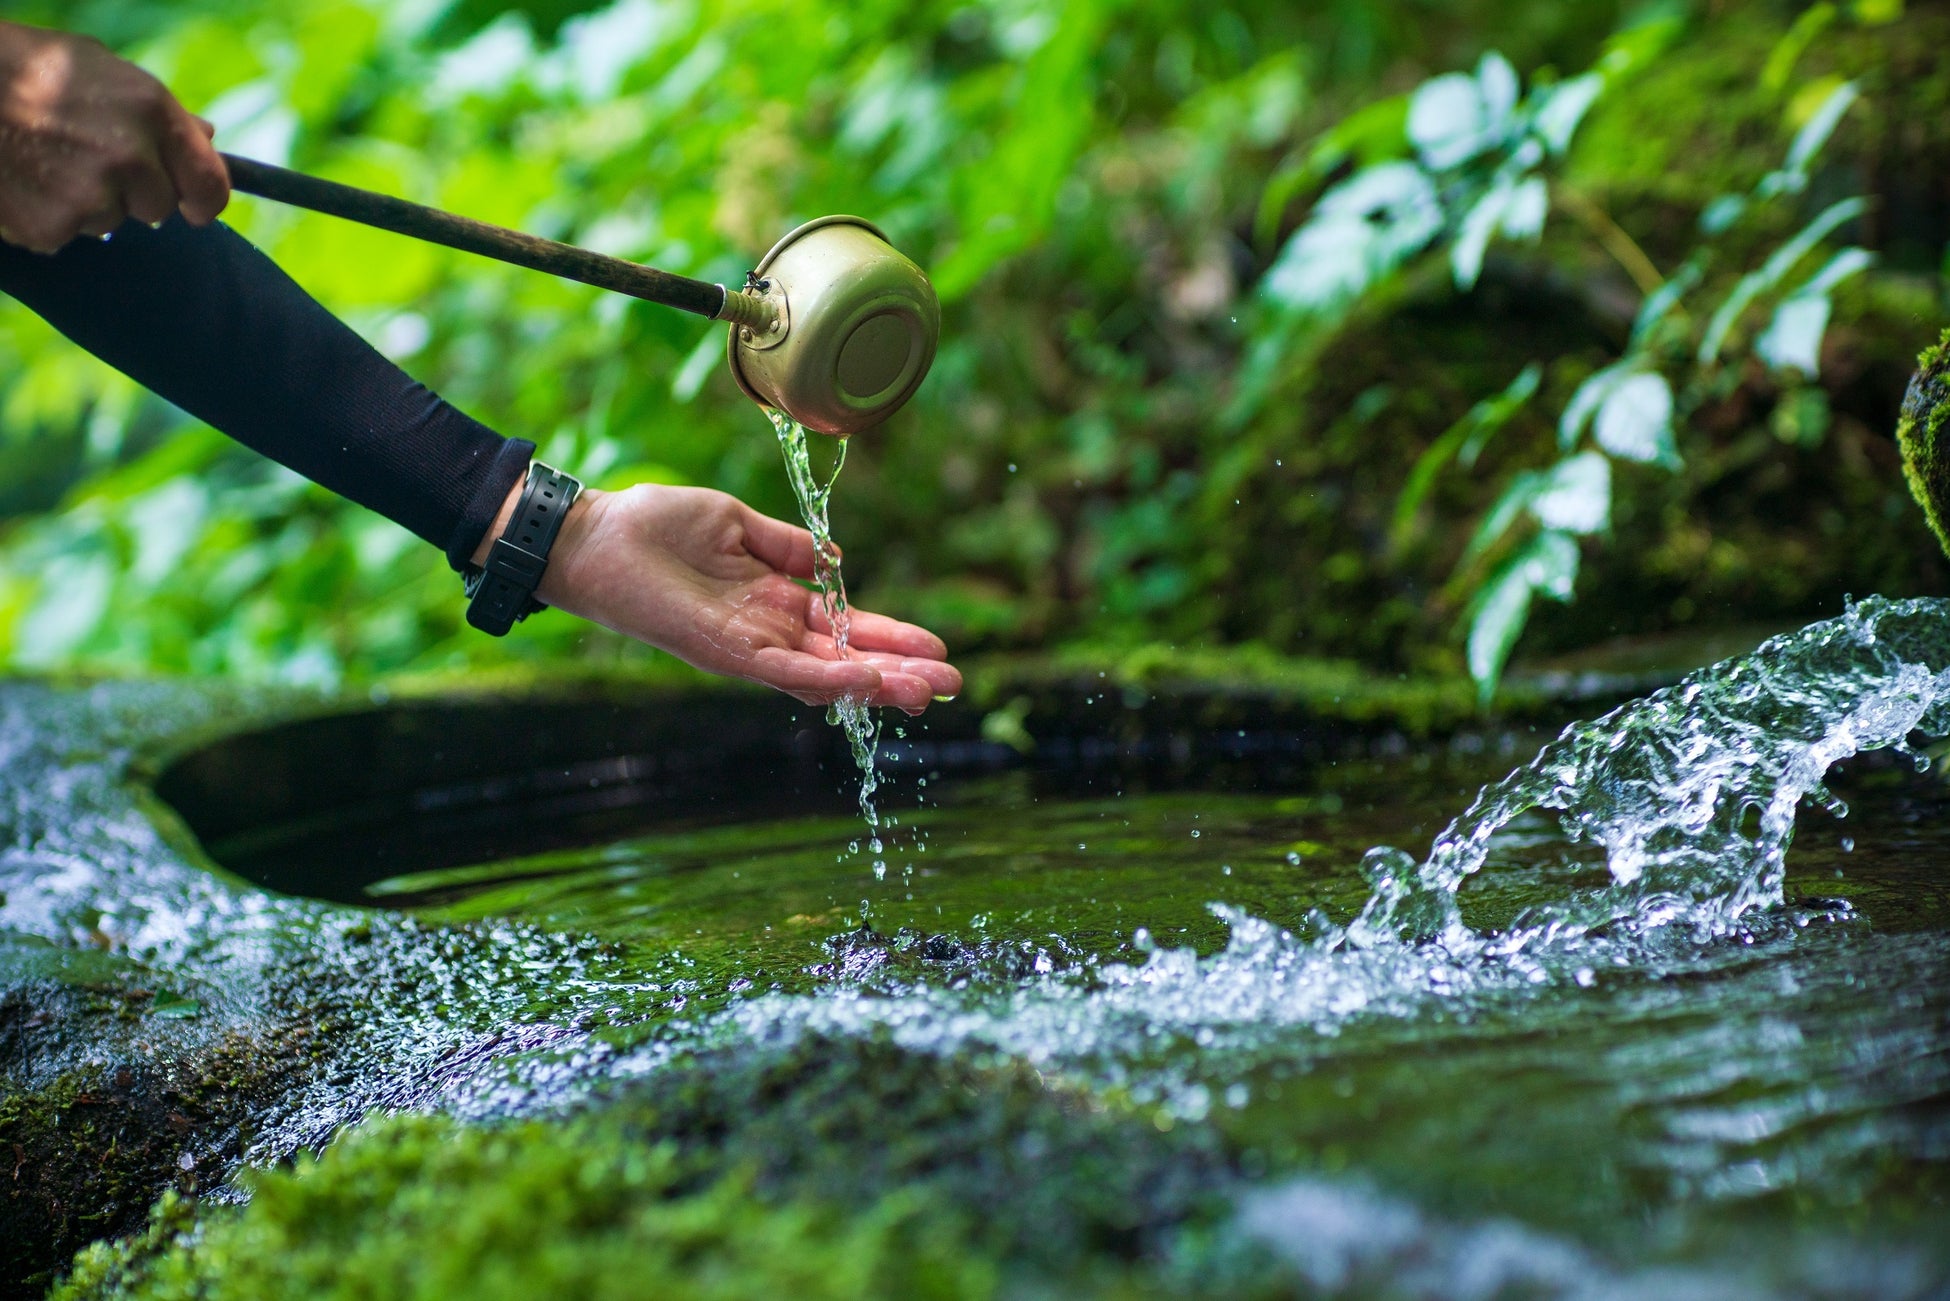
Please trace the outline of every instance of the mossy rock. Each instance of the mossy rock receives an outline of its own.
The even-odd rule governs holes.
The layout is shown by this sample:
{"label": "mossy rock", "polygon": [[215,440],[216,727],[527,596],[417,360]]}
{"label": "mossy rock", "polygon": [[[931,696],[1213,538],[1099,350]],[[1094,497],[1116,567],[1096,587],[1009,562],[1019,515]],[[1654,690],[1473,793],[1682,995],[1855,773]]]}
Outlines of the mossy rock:
{"label": "mossy rock", "polygon": [[1898,435],[1906,479],[1946,555],[1950,553],[1950,446],[1944,445],[1950,430],[1950,330],[1946,330],[1938,344],[1922,353],[1904,401]]}
{"label": "mossy rock", "polygon": [[[84,1252],[57,1297],[318,1297],[956,1296],[1037,1293],[1112,1295],[1185,1290],[1200,1234],[1224,1216],[1235,1174],[1212,1134],[1194,1126],[1161,1132],[1146,1109],[1044,1080],[1022,1065],[986,1066],[868,1040],[813,1038],[783,1048],[718,1050],[668,1063],[634,1085],[570,1118],[472,1126],[434,1117],[400,1117],[351,1130],[318,1157],[248,1178],[253,1197],[244,1209],[165,1199],[142,1235]],[[1278,1278],[1270,1263],[1238,1251],[1232,1273],[1201,1292],[1250,1290]]]}
{"label": "mossy rock", "polygon": [[53,1272],[88,1241],[137,1228],[163,1189],[193,1192],[223,1180],[262,1105],[302,1076],[312,1057],[311,1034],[293,1023],[253,1024],[221,1009],[221,996],[199,984],[108,952],[57,948],[29,937],[0,936],[0,1153],[6,1154],[11,1177],[0,1181],[0,1295],[38,1296]]}

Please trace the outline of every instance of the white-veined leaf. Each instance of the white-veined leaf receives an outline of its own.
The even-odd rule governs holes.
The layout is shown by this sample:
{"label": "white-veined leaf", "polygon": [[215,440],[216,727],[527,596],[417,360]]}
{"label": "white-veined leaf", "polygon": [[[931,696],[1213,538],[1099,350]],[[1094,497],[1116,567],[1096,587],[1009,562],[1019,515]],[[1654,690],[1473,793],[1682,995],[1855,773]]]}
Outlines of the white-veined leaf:
{"label": "white-veined leaf", "polygon": [[1541,233],[1548,207],[1548,190],[1542,178],[1532,177],[1514,185],[1506,178],[1502,178],[1472,206],[1465,216],[1451,250],[1452,269],[1457,287],[1463,290],[1471,289],[1479,278],[1489,242],[1500,232],[1514,239],[1534,239]]}
{"label": "white-veined leaf", "polygon": [[1664,377],[1653,373],[1638,373],[1625,378],[1610,391],[1596,417],[1594,435],[1599,446],[1612,456],[1641,463],[1659,463],[1675,467],[1678,462],[1671,421],[1674,405],[1672,390]]}
{"label": "white-veined leaf", "polygon": [[1760,269],[1741,278],[1711,319],[1698,354],[1699,364],[1708,365],[1717,360],[1733,327],[1744,310],[1761,294],[1778,285],[1798,263],[1832,231],[1866,211],[1866,200],[1858,197],[1840,201],[1827,208],[1771,256]]}
{"label": "white-veined leaf", "polygon": [[1574,589],[1579,566],[1579,552],[1575,540],[1562,532],[1542,532],[1495,574],[1474,603],[1466,651],[1467,666],[1485,703],[1489,699],[1527,620],[1534,593],[1540,593],[1554,600],[1568,601]]}
{"label": "white-veined leaf", "polygon": [[1866,249],[1851,246],[1837,252],[1827,263],[1796,290],[1796,294],[1826,294],[1849,278],[1873,265],[1877,257]]}
{"label": "white-veined leaf", "polygon": [[1545,474],[1542,485],[1530,503],[1530,511],[1545,528],[1572,534],[1589,534],[1602,531],[1609,525],[1611,500],[1611,473],[1609,459],[1597,452],[1584,452],[1562,461]]}
{"label": "white-veined leaf", "polygon": [[1486,705],[1494,692],[1503,668],[1526,623],[1532,599],[1532,589],[1519,559],[1506,566],[1487,585],[1473,611],[1466,646],[1467,667],[1478,688],[1479,697]]}
{"label": "white-veined leaf", "polygon": [[1711,201],[1703,211],[1700,218],[1700,226],[1703,232],[1709,235],[1719,235],[1732,227],[1746,212],[1750,201],[1743,195],[1721,195]]}
{"label": "white-veined leaf", "polygon": [[1779,303],[1769,328],[1755,340],[1755,353],[1774,371],[1794,369],[1811,379],[1818,375],[1820,347],[1831,316],[1832,304],[1827,294],[1796,293]]}
{"label": "white-veined leaf", "polygon": [[1428,168],[1439,171],[1454,167],[1482,153],[1492,141],[1486,127],[1487,111],[1476,79],[1458,72],[1436,77],[1422,84],[1411,97],[1407,126],[1407,136]]}
{"label": "white-veined leaf", "polygon": [[1433,184],[1420,168],[1409,162],[1388,162],[1364,170],[1324,195],[1308,222],[1292,236],[1262,283],[1261,292],[1280,304],[1305,311],[1326,311],[1350,301],[1424,247],[1440,232],[1443,217]]}
{"label": "white-veined leaf", "polygon": [[1512,240],[1533,240],[1541,235],[1548,212],[1548,188],[1542,177],[1530,177],[1516,186],[1504,211],[1501,222],[1502,232]]}
{"label": "white-veined leaf", "polygon": [[1470,290],[1478,280],[1489,241],[1495,234],[1511,195],[1511,188],[1505,183],[1500,183],[1478,198],[1465,215],[1451,249],[1452,270],[1456,286],[1461,290]]}
{"label": "white-veined leaf", "polygon": [[1520,94],[1520,84],[1516,71],[1506,58],[1497,51],[1489,51],[1480,58],[1477,73],[1477,80],[1486,112],[1485,127],[1500,137],[1507,136]]}
{"label": "white-veined leaf", "polygon": [[1586,73],[1549,89],[1535,116],[1535,130],[1552,153],[1561,155],[1566,151],[1579,125],[1604,87],[1604,77],[1597,73]]}
{"label": "white-veined leaf", "polygon": [[1533,590],[1561,604],[1572,599],[1580,566],[1580,551],[1574,538],[1566,533],[1546,530],[1533,540],[1525,555],[1526,573]]}
{"label": "white-veined leaf", "polygon": [[1833,203],[1766,260],[1759,273],[1768,289],[1776,286],[1824,239],[1836,229],[1867,212],[1867,201],[1859,196]]}

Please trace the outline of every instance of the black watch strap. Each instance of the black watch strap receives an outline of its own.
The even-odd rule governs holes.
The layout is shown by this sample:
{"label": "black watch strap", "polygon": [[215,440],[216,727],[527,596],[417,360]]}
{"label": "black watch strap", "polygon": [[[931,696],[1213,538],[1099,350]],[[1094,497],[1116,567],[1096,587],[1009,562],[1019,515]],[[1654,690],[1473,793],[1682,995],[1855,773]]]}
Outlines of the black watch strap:
{"label": "black watch strap", "polygon": [[546,606],[533,595],[545,571],[551,547],[570,508],[583,487],[577,479],[535,460],[530,464],[522,492],[508,526],[494,544],[483,567],[468,570],[464,587],[470,599],[466,617],[471,626],[495,636],[505,635],[515,623]]}

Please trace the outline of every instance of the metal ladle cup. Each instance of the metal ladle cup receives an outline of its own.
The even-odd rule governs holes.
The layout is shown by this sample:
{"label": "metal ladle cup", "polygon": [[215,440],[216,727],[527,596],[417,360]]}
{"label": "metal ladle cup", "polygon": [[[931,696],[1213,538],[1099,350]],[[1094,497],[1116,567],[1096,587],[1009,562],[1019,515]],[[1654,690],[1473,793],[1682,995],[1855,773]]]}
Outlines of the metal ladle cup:
{"label": "metal ladle cup", "polygon": [[878,228],[858,217],[830,216],[802,225],[777,242],[739,291],[466,218],[422,205],[225,153],[233,189],[665,304],[731,324],[728,353],[733,376],[746,394],[820,432],[843,436],[877,425],[902,406],[920,386],[934,358],[939,332],[939,307],[933,288],[917,265],[892,248]]}
{"label": "metal ladle cup", "polygon": [[940,324],[939,304],[932,286],[917,265],[893,248],[879,228],[859,217],[835,215],[803,224],[778,241],[748,278],[746,292],[773,309],[769,319],[734,324],[728,340],[728,360],[735,380],[752,399],[787,413],[811,430],[843,436],[877,425],[907,402],[923,381],[935,356]]}

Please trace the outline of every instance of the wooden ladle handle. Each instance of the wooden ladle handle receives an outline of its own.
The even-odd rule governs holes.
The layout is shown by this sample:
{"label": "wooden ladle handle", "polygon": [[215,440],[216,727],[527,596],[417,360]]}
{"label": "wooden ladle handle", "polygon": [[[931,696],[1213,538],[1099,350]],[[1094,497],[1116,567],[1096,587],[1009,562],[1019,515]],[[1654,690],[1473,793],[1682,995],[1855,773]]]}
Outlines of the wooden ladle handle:
{"label": "wooden ladle handle", "polygon": [[533,236],[412,202],[229,154],[222,154],[235,190],[529,268],[716,319],[723,315],[727,297],[726,287],[677,275],[568,244]]}

